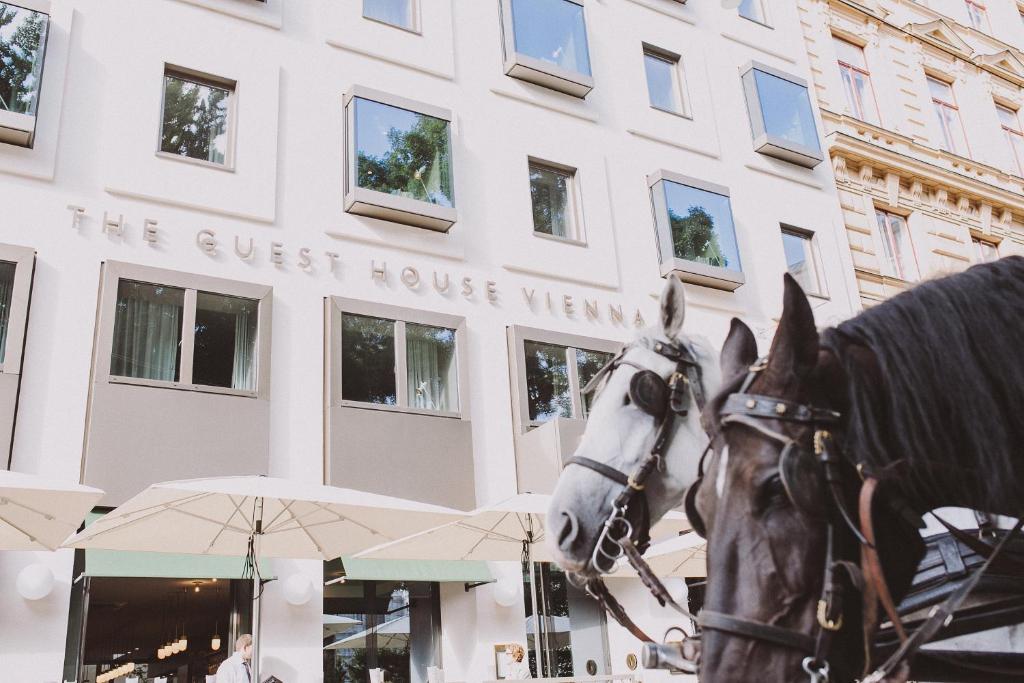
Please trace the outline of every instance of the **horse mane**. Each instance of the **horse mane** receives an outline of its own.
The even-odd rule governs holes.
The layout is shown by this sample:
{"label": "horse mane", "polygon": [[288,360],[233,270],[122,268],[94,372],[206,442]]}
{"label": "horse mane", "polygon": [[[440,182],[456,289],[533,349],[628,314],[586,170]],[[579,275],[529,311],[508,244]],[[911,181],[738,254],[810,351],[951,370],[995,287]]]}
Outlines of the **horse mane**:
{"label": "horse mane", "polygon": [[[847,375],[847,449],[859,460],[865,461],[880,479],[894,481],[922,510],[941,505],[959,505],[1016,516],[1024,505],[1024,291],[1024,257],[1012,256],[943,278],[924,282],[823,333],[821,344],[835,355]],[[864,353],[850,353],[852,346],[865,347],[878,363],[875,369],[863,367]]]}

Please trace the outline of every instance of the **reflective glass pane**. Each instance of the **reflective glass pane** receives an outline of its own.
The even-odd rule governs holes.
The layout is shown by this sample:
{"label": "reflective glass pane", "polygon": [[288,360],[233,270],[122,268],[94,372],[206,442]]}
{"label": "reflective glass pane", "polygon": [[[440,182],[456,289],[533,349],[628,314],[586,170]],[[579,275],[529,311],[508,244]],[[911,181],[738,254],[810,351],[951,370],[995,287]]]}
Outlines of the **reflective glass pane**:
{"label": "reflective glass pane", "polygon": [[44,53],[49,19],[47,15],[0,1],[0,109],[22,114],[35,115],[44,59]]}
{"label": "reflective glass pane", "polygon": [[4,362],[9,325],[16,268],[16,264],[8,262],[0,262],[0,365]]}
{"label": "reflective glass pane", "polygon": [[221,164],[226,162],[228,147],[228,114],[231,91],[227,89],[198,83],[174,75],[165,75],[161,139],[161,151],[186,157]]}
{"label": "reflective glass pane", "polygon": [[934,78],[928,77],[927,80],[930,92],[932,97],[946,103],[953,104],[953,99],[952,89],[949,84]]}
{"label": "reflective glass pane", "polygon": [[342,317],[342,399],[388,405],[397,405],[397,389],[395,365],[395,326],[393,321],[371,317],[355,315],[345,313]]}
{"label": "reflective glass pane", "polygon": [[762,2],[764,0],[742,0],[738,8],[738,12],[740,16],[762,23],[766,23],[766,19]]}
{"label": "reflective glass pane", "polygon": [[111,375],[167,381],[179,381],[180,349],[182,334],[182,318],[184,303],[184,290],[182,289],[125,280],[120,280],[118,285],[110,371]]}
{"label": "reflective glass pane", "polygon": [[682,113],[682,107],[679,92],[677,73],[678,63],[651,53],[645,53],[644,57],[647,83],[650,103],[653,107],[676,113]]}
{"label": "reflective glass pane", "polygon": [[1010,130],[1019,132],[1020,126],[1017,112],[1014,111],[1004,106],[996,105],[996,110],[1001,124]]}
{"label": "reflective glass pane", "polygon": [[370,100],[355,97],[353,101],[355,121],[357,162],[356,174],[359,187],[448,207],[453,207],[452,175],[450,145],[450,127],[448,121]]}
{"label": "reflective glass pane", "polygon": [[570,197],[571,175],[565,172],[546,167],[530,165],[530,186],[534,231],[564,238],[573,237],[573,218]]}
{"label": "reflective glass pane", "polygon": [[740,271],[740,263],[729,197],[693,187],[669,181],[663,181],[674,254],[677,258]]}
{"label": "reflective glass pane", "polygon": [[818,137],[810,102],[806,87],[762,71],[755,69],[754,76],[762,112],[765,131],[770,135],[815,151],[820,152]]}
{"label": "reflective glass pane", "polygon": [[527,387],[530,420],[544,422],[557,416],[572,417],[572,399],[570,394],[569,371],[566,347],[530,341],[525,341],[524,346]]}
{"label": "reflective glass pane", "polygon": [[881,237],[884,256],[883,269],[887,274],[909,281],[916,281],[919,277],[913,246],[908,227],[903,217],[878,210],[876,215]]}
{"label": "reflective glass pane", "polygon": [[568,0],[511,0],[516,52],[556,65],[564,69],[590,76],[591,72],[583,7]]}
{"label": "reflective glass pane", "polygon": [[363,0],[363,16],[410,30],[414,30],[413,5],[414,0]]}
{"label": "reflective glass pane", "polygon": [[198,291],[195,325],[195,342],[193,362],[193,384],[222,387],[252,391],[256,388],[258,301]]}
{"label": "reflective glass pane", "polygon": [[[579,384],[581,392],[594,377],[600,369],[606,365],[613,357],[611,353],[592,351],[581,349],[575,349]],[[581,395],[581,404],[584,410],[584,417],[589,411],[590,401],[596,399],[596,394]]]}
{"label": "reflective glass pane", "polygon": [[999,257],[998,248],[996,244],[984,240],[974,239],[973,244],[975,248],[975,256],[977,261],[984,262],[996,261]]}
{"label": "reflective glass pane", "polygon": [[456,356],[456,332],[451,329],[408,323],[406,327],[408,406],[428,410],[455,412],[459,410],[458,378]]}
{"label": "reflective glass pane", "polygon": [[782,235],[784,249],[788,271],[808,294],[822,294],[815,261],[813,257],[811,237],[784,231]]}
{"label": "reflective glass pane", "polygon": [[863,70],[867,70],[863,49],[859,46],[842,39],[834,37],[834,44],[837,54],[838,60],[844,63],[858,68]]}

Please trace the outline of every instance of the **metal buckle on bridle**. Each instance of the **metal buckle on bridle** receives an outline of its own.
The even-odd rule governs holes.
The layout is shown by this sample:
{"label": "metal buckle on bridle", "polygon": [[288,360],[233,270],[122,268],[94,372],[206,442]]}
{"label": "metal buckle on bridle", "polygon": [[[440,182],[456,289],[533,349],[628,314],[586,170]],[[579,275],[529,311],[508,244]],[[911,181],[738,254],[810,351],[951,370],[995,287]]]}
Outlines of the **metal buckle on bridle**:
{"label": "metal buckle on bridle", "polygon": [[806,657],[802,662],[802,669],[810,676],[809,683],[827,683],[829,679],[829,665],[827,661],[821,662],[812,657]]}
{"label": "metal buckle on bridle", "polygon": [[[612,514],[603,526],[602,531],[597,540],[591,560],[592,565],[603,573],[613,570],[615,563],[623,556],[624,551],[621,545],[621,540],[632,536],[634,529],[626,517],[624,508],[615,507]],[[609,552],[604,549],[606,543],[614,547],[614,551]],[[613,535],[613,529],[621,530],[621,534]],[[602,558],[611,564],[605,565]]]}
{"label": "metal buckle on bridle", "polygon": [[833,620],[828,618],[828,603],[824,598],[818,601],[817,610],[817,622],[822,629],[833,632],[839,631],[843,625],[843,616],[841,612],[837,619]]}

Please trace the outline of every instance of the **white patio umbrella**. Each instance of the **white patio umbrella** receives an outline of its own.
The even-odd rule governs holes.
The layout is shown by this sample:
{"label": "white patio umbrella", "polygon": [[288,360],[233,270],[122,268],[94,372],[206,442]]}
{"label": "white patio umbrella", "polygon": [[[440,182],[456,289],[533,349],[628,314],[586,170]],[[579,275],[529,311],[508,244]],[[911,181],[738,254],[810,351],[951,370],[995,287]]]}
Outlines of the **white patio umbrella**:
{"label": "white patio umbrella", "polygon": [[327,614],[323,614],[322,620],[324,632],[324,636],[333,635],[345,630],[354,625],[362,623],[360,620],[345,616]]}
{"label": "white patio umbrella", "polygon": [[[655,574],[661,577],[694,578],[707,576],[706,555],[706,541],[693,531],[652,545],[644,557]],[[626,562],[620,560],[612,576],[617,577],[636,576],[635,570]]]}
{"label": "white patio umbrella", "polygon": [[66,539],[76,531],[87,514],[104,495],[103,491],[88,486],[4,470],[0,470],[0,550],[55,550]]}
{"label": "white patio umbrella", "polygon": [[322,649],[326,650],[349,649],[363,649],[367,647],[368,640],[371,635],[376,635],[378,648],[401,648],[408,644],[410,633],[410,617],[405,615],[350,635],[331,643]]}
{"label": "white patio umbrella", "polygon": [[[356,558],[429,560],[436,559],[512,561],[520,560],[528,566],[532,585],[534,574],[534,561],[550,562],[552,558],[546,544],[544,518],[551,498],[547,495],[523,493],[494,504],[478,508],[463,518],[356,554]],[[674,511],[667,514],[651,531],[652,539],[680,533],[690,527],[684,515]],[[541,642],[539,620],[532,624],[537,644]],[[537,613],[536,590],[531,590],[532,612]]]}
{"label": "white patio umbrella", "polygon": [[259,681],[259,603],[262,590],[258,560],[265,558],[314,559],[326,561],[464,517],[464,513],[451,509],[373,493],[260,476],[246,476],[172,481],[152,485],[66,542],[67,547],[94,549],[180,553],[245,557],[247,572],[251,572],[254,583],[253,637],[253,680]]}

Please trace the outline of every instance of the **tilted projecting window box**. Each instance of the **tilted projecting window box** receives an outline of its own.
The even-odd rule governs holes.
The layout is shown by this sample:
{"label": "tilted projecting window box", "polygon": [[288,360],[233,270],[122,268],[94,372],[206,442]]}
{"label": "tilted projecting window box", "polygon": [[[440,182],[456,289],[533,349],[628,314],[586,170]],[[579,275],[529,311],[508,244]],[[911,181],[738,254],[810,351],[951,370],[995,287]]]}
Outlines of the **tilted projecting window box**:
{"label": "tilted projecting window box", "polygon": [[741,268],[728,188],[664,170],[659,171],[648,176],[662,276],[675,272],[683,281],[729,291],[734,290],[746,282]]}
{"label": "tilted projecting window box", "polygon": [[103,263],[86,436],[84,480],[107,491],[105,502],[116,505],[153,482],[178,478],[268,473],[269,457],[270,344],[272,287],[110,261]]}
{"label": "tilted projecting window box", "polygon": [[476,507],[471,423],[469,417],[466,321],[457,316],[334,297],[325,300],[327,365],[325,469],[328,483],[463,509]]}
{"label": "tilted projecting window box", "polygon": [[582,390],[596,374],[622,347],[622,343],[539,329],[513,326],[507,330],[517,468],[517,481],[520,492],[551,493],[565,461],[574,452],[585,428],[590,396],[584,396]]}
{"label": "tilted projecting window box", "polygon": [[594,87],[589,52],[583,0],[501,0],[501,11],[504,60],[504,70],[507,75],[583,99]]}
{"label": "tilted projecting window box", "polygon": [[755,151],[808,168],[816,167],[823,159],[817,128],[805,80],[757,62],[751,62],[741,69],[743,85],[751,124]]}
{"label": "tilted projecting window box", "polygon": [[347,158],[345,179],[345,210],[351,213],[443,232],[447,232],[458,218],[454,202],[451,137],[452,113],[448,110],[360,86],[354,86],[345,96],[345,141]]}
{"label": "tilted projecting window box", "polygon": [[40,94],[49,23],[50,3],[46,0],[19,0],[15,2],[0,2],[0,142],[31,148],[34,143],[38,105]]}
{"label": "tilted projecting window box", "polygon": [[35,251],[30,248],[0,244],[0,454],[0,469],[6,469],[9,465],[20,385],[23,353],[34,271]]}

